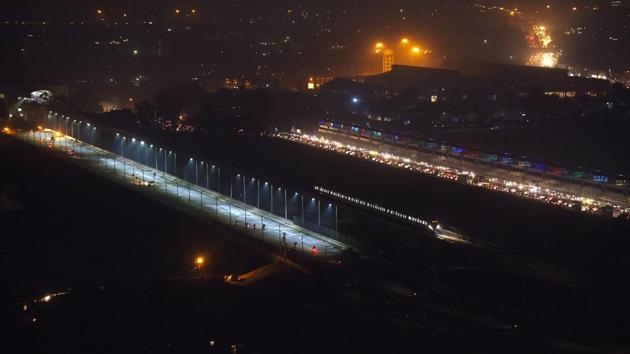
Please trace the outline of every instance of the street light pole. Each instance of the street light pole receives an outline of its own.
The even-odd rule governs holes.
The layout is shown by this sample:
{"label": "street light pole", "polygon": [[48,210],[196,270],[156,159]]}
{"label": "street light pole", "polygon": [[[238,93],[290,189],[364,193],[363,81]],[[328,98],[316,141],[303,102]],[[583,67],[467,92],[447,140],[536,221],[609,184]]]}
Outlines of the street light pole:
{"label": "street light pole", "polygon": [[287,190],[285,187],[284,192],[284,209],[285,219],[288,219],[288,212],[287,195]]}
{"label": "street light pole", "polygon": [[257,180],[257,207],[260,208],[260,180]]}
{"label": "street light pole", "polygon": [[243,185],[243,201],[246,205],[247,204],[246,193],[246,180],[245,176],[242,177]]}
{"label": "street light pole", "polygon": [[[82,121],[79,121],[78,126],[78,130],[77,134],[79,142],[81,139],[81,125]],[[83,158],[82,153],[83,151],[82,146],[79,151],[79,156],[82,161]]]}
{"label": "street light pole", "polygon": [[302,202],[302,225],[304,222],[304,194],[302,194],[300,199]]}
{"label": "street light pole", "polygon": [[[126,139],[126,137],[122,137],[121,145],[121,149],[123,160],[124,158],[124,146]],[[123,177],[127,176],[126,175],[126,169],[124,159],[123,162]]]}
{"label": "street light pole", "polygon": [[220,194],[221,193],[221,189],[220,176],[221,176],[220,171],[220,167],[217,167],[217,190]]}
{"label": "street light pole", "polygon": [[321,200],[318,199],[317,203],[318,213],[318,226],[321,226]]}

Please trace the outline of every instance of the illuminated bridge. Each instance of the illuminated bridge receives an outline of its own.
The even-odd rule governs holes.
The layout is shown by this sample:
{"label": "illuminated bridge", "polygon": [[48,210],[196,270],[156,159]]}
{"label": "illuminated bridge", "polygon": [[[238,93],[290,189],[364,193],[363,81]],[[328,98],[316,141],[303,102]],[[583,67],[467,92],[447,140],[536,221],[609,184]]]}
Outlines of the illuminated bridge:
{"label": "illuminated bridge", "polygon": [[[332,237],[342,236],[333,230],[327,230],[326,226],[336,225],[336,206],[331,204],[323,205],[315,197],[305,201],[304,196],[296,192],[289,195],[286,189],[240,175],[226,177],[216,166],[190,158],[177,160],[177,154],[135,138],[126,137],[118,133],[101,133],[94,125],[50,113],[46,126],[36,131],[17,133],[18,138],[51,149],[73,159],[81,166],[131,187],[168,204],[229,225],[252,237],[286,250],[293,250],[302,255],[330,255],[339,254],[349,246],[345,243]],[[118,144],[120,155],[92,144],[107,135]],[[318,218],[315,225],[327,235],[306,228],[300,225],[309,214]],[[301,213],[301,217],[295,217],[296,209]],[[259,192],[250,193],[252,187]],[[215,175],[211,174],[212,169],[217,170]],[[221,186],[229,186],[228,192]],[[263,202],[270,210],[264,210]],[[220,191],[212,190],[213,185]],[[220,181],[222,175],[227,180]],[[202,187],[205,181],[208,188]],[[184,178],[178,177],[183,172]],[[250,205],[257,203],[260,207]],[[315,206],[318,210],[312,213]]]}

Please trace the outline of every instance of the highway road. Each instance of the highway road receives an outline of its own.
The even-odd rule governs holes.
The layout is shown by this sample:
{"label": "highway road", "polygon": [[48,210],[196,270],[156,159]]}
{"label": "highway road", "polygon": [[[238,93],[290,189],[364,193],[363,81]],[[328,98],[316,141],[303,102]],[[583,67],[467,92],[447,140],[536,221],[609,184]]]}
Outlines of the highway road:
{"label": "highway road", "polygon": [[612,216],[620,216],[630,213],[630,196],[598,188],[579,185],[516,171],[510,171],[482,164],[417,151],[413,151],[400,147],[383,144],[373,144],[369,142],[353,139],[340,135],[334,135],[320,132],[321,136],[314,136],[302,134],[276,134],[280,138],[340,153],[422,173],[453,180],[462,180],[469,184],[479,187],[507,193],[524,198],[533,199],[560,207],[595,214],[601,214],[601,210],[606,207],[612,208]]}
{"label": "highway road", "polygon": [[[36,131],[16,133],[15,135],[25,141],[60,152],[76,160],[80,165],[98,173],[157,196],[161,196],[189,207],[191,212],[201,212],[206,216],[232,226],[255,238],[278,247],[284,246],[289,250],[296,251],[306,256],[340,254],[347,245],[296,225],[288,220],[186,181],[172,175],[125,158],[68,136],[47,129]],[[55,135],[55,141],[50,140]]]}

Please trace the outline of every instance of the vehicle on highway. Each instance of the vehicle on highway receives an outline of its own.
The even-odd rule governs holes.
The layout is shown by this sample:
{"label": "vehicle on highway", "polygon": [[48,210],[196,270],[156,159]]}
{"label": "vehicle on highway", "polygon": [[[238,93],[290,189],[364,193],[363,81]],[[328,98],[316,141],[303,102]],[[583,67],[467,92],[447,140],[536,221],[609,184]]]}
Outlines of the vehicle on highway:
{"label": "vehicle on highway", "polygon": [[142,186],[146,186],[153,187],[155,184],[156,183],[152,180],[146,181],[139,177],[135,175],[132,175],[132,179],[134,184]]}

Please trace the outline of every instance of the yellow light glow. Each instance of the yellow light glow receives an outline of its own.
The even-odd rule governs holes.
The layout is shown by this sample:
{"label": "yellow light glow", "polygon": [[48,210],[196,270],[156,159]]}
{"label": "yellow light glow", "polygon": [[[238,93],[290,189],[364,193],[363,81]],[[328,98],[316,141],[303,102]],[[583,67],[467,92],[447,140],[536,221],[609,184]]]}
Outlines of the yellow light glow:
{"label": "yellow light glow", "polygon": [[421,49],[418,47],[413,47],[411,50],[412,53],[415,54],[419,54],[421,53]]}
{"label": "yellow light glow", "polygon": [[381,49],[385,46],[384,45],[382,42],[378,42],[375,44],[375,48],[377,49]]}
{"label": "yellow light glow", "polygon": [[38,128],[37,126],[38,130],[42,130],[43,129],[42,126],[38,126]]}
{"label": "yellow light glow", "polygon": [[534,36],[537,41],[538,42],[533,45],[538,46],[544,48],[548,48],[550,43],[552,42],[552,39],[545,26],[543,25],[537,25],[539,26],[534,25],[532,31]]}
{"label": "yellow light glow", "polygon": [[409,42],[408,38],[402,38],[401,41],[402,44],[408,44]]}
{"label": "yellow light glow", "polygon": [[96,11],[98,15],[102,15],[103,13],[103,11],[99,9]]}
{"label": "yellow light glow", "polygon": [[192,14],[196,14],[196,9],[192,9],[191,12]]}
{"label": "yellow light glow", "polygon": [[196,258],[195,263],[196,265],[200,267],[201,266],[204,264],[205,260],[203,257],[200,256]]}
{"label": "yellow light glow", "polygon": [[558,63],[559,55],[553,52],[539,52],[532,55],[529,59],[528,63],[529,65],[545,67],[550,67],[548,68],[556,67]]}
{"label": "yellow light glow", "polygon": [[3,131],[7,133],[11,132],[10,131],[9,127],[4,127]]}
{"label": "yellow light glow", "polygon": [[175,9],[175,12],[178,16],[180,14],[180,10],[179,9]]}
{"label": "yellow light glow", "polygon": [[557,61],[557,60],[554,54],[552,53],[544,53],[541,58],[540,62],[541,66],[548,67],[553,67],[556,65]]}

